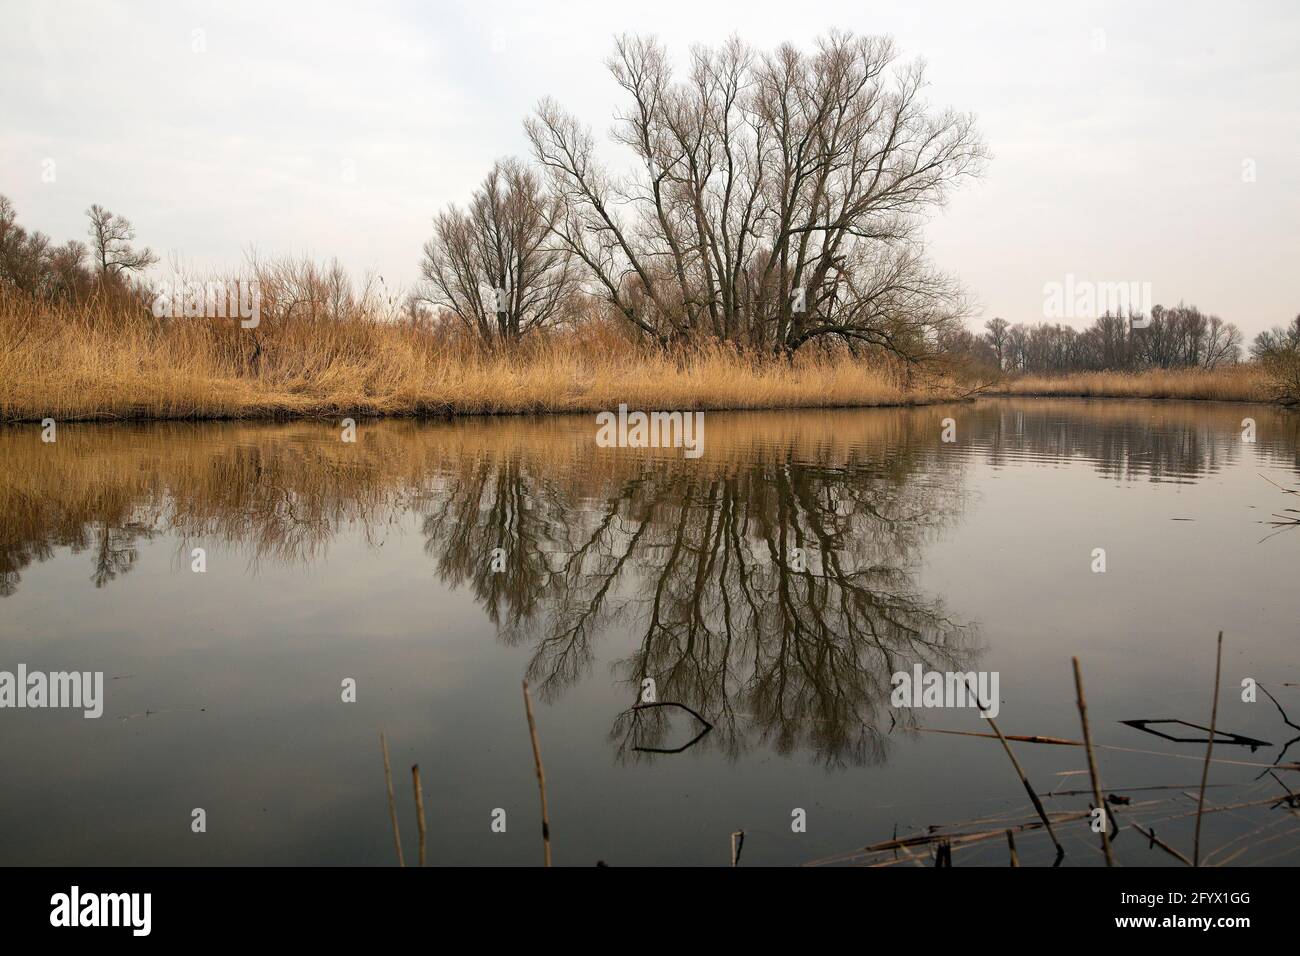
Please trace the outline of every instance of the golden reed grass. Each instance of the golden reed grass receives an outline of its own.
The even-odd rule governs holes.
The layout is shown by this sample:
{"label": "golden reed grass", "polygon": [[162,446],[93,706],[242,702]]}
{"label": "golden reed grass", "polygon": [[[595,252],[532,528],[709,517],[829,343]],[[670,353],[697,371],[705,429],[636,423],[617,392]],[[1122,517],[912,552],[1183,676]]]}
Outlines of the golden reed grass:
{"label": "golden reed grass", "polygon": [[0,421],[56,420],[311,417],[341,415],[431,415],[598,411],[626,402],[631,408],[728,409],[899,405],[924,403],[957,394],[941,385],[907,389],[902,370],[889,363],[865,364],[846,355],[800,355],[793,363],[757,358],[723,346],[707,345],[671,354],[638,346],[600,325],[546,336],[507,351],[487,350],[470,341],[406,324],[362,319],[333,320],[305,315],[264,321],[255,329],[243,329],[232,319],[156,319],[137,306],[49,305],[0,290],[0,337],[8,346],[0,355]]}
{"label": "golden reed grass", "polygon": [[1266,372],[1257,365],[1251,364],[1214,369],[1156,369],[1139,372],[1102,371],[1054,376],[1025,376],[1004,381],[986,394],[1032,396],[1208,400],[1242,402],[1271,402],[1274,397]]}
{"label": "golden reed grass", "polygon": [[[543,413],[597,411],[626,403],[633,408],[688,409],[777,409],[920,405],[959,398],[966,389],[947,377],[909,377],[902,365],[883,358],[864,362],[841,351],[810,351],[789,363],[711,343],[670,353],[634,344],[606,325],[595,322],[574,332],[552,333],[507,350],[489,350],[464,337],[356,314],[340,321],[309,311],[264,317],[257,329],[242,329],[234,319],[158,319],[131,303],[52,304],[0,289],[0,421],[261,418]],[[998,383],[984,394],[1268,401],[1272,398],[1264,372],[1253,365],[1227,369],[1089,373],[1050,378],[1027,376]]]}

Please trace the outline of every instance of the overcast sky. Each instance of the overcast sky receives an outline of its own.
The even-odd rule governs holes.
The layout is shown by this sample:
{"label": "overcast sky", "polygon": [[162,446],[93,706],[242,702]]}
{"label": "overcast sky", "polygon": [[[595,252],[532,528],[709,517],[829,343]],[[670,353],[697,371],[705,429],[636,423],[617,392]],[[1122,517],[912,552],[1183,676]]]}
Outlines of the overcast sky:
{"label": "overcast sky", "polygon": [[1300,311],[1300,2],[1192,3],[746,2],[620,2],[324,3],[4,2],[0,41],[0,191],[15,202],[21,223],[62,240],[85,237],[84,209],[93,201],[128,216],[154,251],[202,269],[238,265],[247,249],[338,258],[353,271],[376,270],[393,286],[412,284],[433,213],[450,201],[463,202],[496,157],[527,153],[521,122],[543,95],[552,95],[604,135],[620,98],[602,63],[619,31],[657,33],[678,56],[694,43],[716,44],[734,32],[758,48],[789,40],[805,47],[829,28],[893,35],[905,57],[926,59],[933,103],[975,113],[993,157],[983,180],[965,186],[928,227],[934,261],[962,278],[985,317],[1041,321],[1045,282],[1150,282],[1155,302],[1187,301],[1239,324],[1249,336]]}

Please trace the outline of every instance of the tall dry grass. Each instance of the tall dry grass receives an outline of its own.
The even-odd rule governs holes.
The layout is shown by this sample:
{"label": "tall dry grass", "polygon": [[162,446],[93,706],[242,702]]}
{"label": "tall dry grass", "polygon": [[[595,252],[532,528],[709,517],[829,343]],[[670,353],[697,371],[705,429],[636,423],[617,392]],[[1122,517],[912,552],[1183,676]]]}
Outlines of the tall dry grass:
{"label": "tall dry grass", "polygon": [[1148,370],[1139,372],[1104,371],[1053,376],[1024,376],[1007,380],[990,389],[987,394],[1028,396],[1171,399],[1249,402],[1268,402],[1274,398],[1268,374],[1257,365],[1249,364],[1211,370],[1197,369]]}
{"label": "tall dry grass", "polygon": [[671,355],[632,343],[601,325],[539,337],[507,352],[489,350],[463,337],[392,319],[353,314],[337,319],[327,310],[265,310],[257,329],[242,329],[235,319],[159,319],[131,303],[62,305],[41,302],[0,289],[0,420],[239,418],[339,415],[417,415],[589,411],[612,408],[622,401],[635,408],[730,409],[914,404],[951,397],[956,390],[941,384],[907,388],[901,369],[886,361],[863,363],[843,354],[800,355],[791,365],[710,344]]}
{"label": "tall dry grass", "polygon": [[[625,403],[634,408],[687,409],[755,409],[913,405],[955,399],[967,391],[950,377],[909,377],[901,365],[882,357],[859,360],[842,351],[808,351],[789,363],[710,343],[671,354],[630,341],[607,323],[591,322],[574,331],[539,334],[509,350],[490,350],[472,338],[401,319],[396,310],[369,294],[340,293],[340,278],[283,267],[260,273],[264,300],[260,326],[243,330],[236,319],[158,319],[137,303],[121,297],[78,304],[49,303],[0,287],[0,421],[142,419],[180,419],[487,414],[599,411]],[[1086,373],[1059,377],[1026,376],[996,384],[985,394],[1270,401],[1278,394],[1265,369],[1250,365],[1224,369]]]}

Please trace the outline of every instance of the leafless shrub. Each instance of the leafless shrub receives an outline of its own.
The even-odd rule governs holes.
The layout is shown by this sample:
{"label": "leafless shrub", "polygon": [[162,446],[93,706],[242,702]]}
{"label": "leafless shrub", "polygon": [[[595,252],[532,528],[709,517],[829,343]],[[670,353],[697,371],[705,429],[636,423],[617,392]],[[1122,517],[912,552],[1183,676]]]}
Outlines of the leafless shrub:
{"label": "leafless shrub", "polygon": [[434,236],[425,243],[421,268],[426,285],[420,298],[441,308],[488,344],[515,342],[533,330],[552,326],[564,317],[578,288],[570,254],[556,245],[550,230],[558,211],[558,201],[543,195],[538,177],[517,160],[509,159],[496,163],[464,211],[453,205],[434,218]]}

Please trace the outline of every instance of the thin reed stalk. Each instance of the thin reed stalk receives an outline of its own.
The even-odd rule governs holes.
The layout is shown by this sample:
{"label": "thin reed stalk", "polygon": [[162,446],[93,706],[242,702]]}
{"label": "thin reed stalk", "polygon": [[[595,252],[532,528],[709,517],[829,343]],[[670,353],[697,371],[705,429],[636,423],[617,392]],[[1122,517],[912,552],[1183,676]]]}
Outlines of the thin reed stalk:
{"label": "thin reed stalk", "polygon": [[1223,632],[1219,631],[1217,640],[1215,680],[1210,729],[1198,800],[1194,840],[1193,866],[1199,866],[1200,854],[1200,839],[1202,818],[1204,810],[1205,791],[1209,772],[1214,740],[1217,724],[1217,709],[1220,687]]}
{"label": "thin reed stalk", "polygon": [[1129,826],[1143,836],[1148,838],[1152,845],[1159,847],[1172,856],[1189,866],[1194,866],[1193,861],[1189,859],[1181,852],[1166,843],[1155,835],[1154,830],[1148,830],[1144,829],[1139,825],[1130,821]]}
{"label": "thin reed stalk", "polygon": [[412,766],[412,774],[417,818],[418,836],[418,865],[423,868],[426,864],[426,829],[424,807],[420,774],[418,764]]}
{"label": "thin reed stalk", "polygon": [[[1058,860],[1064,857],[1065,851],[1054,831],[1050,820],[1042,803],[1019,762],[1012,751],[1006,738],[992,717],[984,717],[995,732],[1013,766],[1037,813],[1056,848]],[[972,697],[977,703],[981,711],[987,712],[987,708],[980,703],[976,689],[971,685],[968,677],[966,682]]]}
{"label": "thin reed stalk", "polygon": [[538,782],[540,795],[544,852],[544,867],[552,867],[552,862],[548,810],[544,769],[540,752],[540,747],[527,680],[523,680],[522,687],[526,712],[534,758],[536,775]]}
{"label": "thin reed stalk", "polygon": [[405,866],[400,836],[388,748],[385,735],[382,730],[380,734],[389,812],[399,867]]}
{"label": "thin reed stalk", "polygon": [[731,867],[735,868],[738,866],[745,836],[744,830],[738,830],[731,833]]}
{"label": "thin reed stalk", "polygon": [[1114,867],[1114,859],[1110,836],[1110,815],[1103,796],[1097,764],[1092,744],[1080,666],[1078,657],[1072,657],[1072,663],[1077,695],[1077,702],[1082,725],[1085,746],[1095,805],[1103,814],[1103,828],[1101,832],[1101,843],[1107,866]]}

